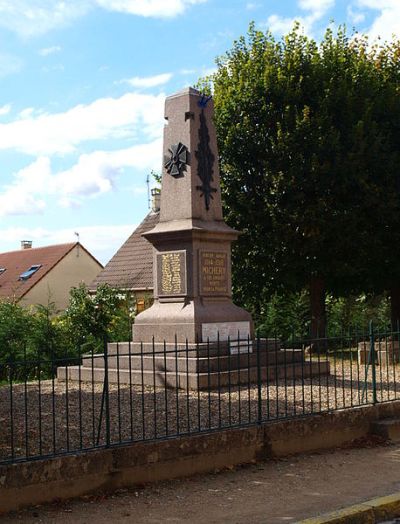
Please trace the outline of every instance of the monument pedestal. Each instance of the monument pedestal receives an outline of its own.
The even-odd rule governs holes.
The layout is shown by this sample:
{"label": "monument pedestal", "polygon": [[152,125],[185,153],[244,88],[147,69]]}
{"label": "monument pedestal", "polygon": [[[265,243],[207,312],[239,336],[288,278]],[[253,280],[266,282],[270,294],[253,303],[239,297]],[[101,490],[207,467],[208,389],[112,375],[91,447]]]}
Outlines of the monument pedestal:
{"label": "monument pedestal", "polygon": [[[227,342],[192,344],[113,343],[109,344],[108,369],[108,383],[144,387],[175,388],[185,390],[197,390],[208,391],[239,386],[249,386],[260,382],[274,386],[280,379],[293,386],[293,380],[329,374],[329,361],[305,360],[303,349],[280,349],[275,340],[261,339],[255,343],[241,341],[240,348]],[[74,366],[58,369],[58,380],[103,382],[105,365],[103,355],[98,355],[94,360],[89,355],[83,359],[81,368]]]}
{"label": "monument pedestal", "polygon": [[150,340],[154,337],[156,343],[165,341],[171,344],[175,339],[183,344],[187,339],[192,344],[197,340],[203,342],[216,340],[219,332],[220,340],[227,340],[229,335],[231,339],[238,338],[238,331],[242,340],[247,340],[251,333],[251,316],[245,317],[242,309],[227,301],[215,302],[209,302],[198,299],[189,302],[157,303],[149,315],[143,315],[140,324],[135,324],[133,328],[133,337],[137,342]]}

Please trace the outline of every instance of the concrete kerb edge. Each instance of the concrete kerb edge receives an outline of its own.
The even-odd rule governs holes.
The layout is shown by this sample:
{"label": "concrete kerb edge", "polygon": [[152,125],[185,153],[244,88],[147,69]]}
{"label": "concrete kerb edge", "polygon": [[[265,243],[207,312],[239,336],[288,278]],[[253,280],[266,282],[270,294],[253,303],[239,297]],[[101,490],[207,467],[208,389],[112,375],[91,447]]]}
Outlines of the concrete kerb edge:
{"label": "concrete kerb edge", "polygon": [[390,495],[372,499],[368,501],[335,511],[319,516],[299,521],[295,524],[374,524],[388,519],[392,519],[400,516],[400,491]]}

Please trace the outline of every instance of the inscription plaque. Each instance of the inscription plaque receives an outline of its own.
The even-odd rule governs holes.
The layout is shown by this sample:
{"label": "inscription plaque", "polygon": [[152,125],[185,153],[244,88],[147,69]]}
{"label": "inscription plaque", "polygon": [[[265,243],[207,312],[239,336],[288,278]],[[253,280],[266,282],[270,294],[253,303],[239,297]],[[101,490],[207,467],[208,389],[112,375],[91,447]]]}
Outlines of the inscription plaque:
{"label": "inscription plaque", "polygon": [[158,292],[159,296],[167,296],[182,295],[186,294],[186,255],[185,251],[174,251],[157,254],[157,262]]}
{"label": "inscription plaque", "polygon": [[228,286],[228,261],[226,252],[212,251],[200,251],[200,295],[225,295],[229,293]]}

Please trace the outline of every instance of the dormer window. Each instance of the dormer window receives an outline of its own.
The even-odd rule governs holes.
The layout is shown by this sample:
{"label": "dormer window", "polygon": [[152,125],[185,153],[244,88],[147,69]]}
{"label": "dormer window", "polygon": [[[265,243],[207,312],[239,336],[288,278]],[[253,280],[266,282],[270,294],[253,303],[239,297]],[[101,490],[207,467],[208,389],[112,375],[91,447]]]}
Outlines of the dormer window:
{"label": "dormer window", "polygon": [[23,280],[24,281],[28,279],[35,273],[40,269],[41,265],[40,264],[38,265],[32,265],[28,270],[24,272],[19,276],[19,280]]}

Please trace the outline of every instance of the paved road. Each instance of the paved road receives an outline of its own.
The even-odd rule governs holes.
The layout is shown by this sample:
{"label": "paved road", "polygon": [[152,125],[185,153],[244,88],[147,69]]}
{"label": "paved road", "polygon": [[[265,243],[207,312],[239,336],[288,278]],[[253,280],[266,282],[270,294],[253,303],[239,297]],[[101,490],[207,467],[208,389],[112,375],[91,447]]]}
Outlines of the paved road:
{"label": "paved road", "polygon": [[264,523],[271,524],[288,523],[330,511],[400,490],[400,445],[378,445],[363,441],[363,448],[343,449],[290,457],[195,477],[161,483],[157,485],[119,491],[111,496],[86,497],[67,503],[38,507],[0,518],[1,524],[17,523],[78,524],[132,523],[139,524],[172,523],[212,523],[249,524]]}

